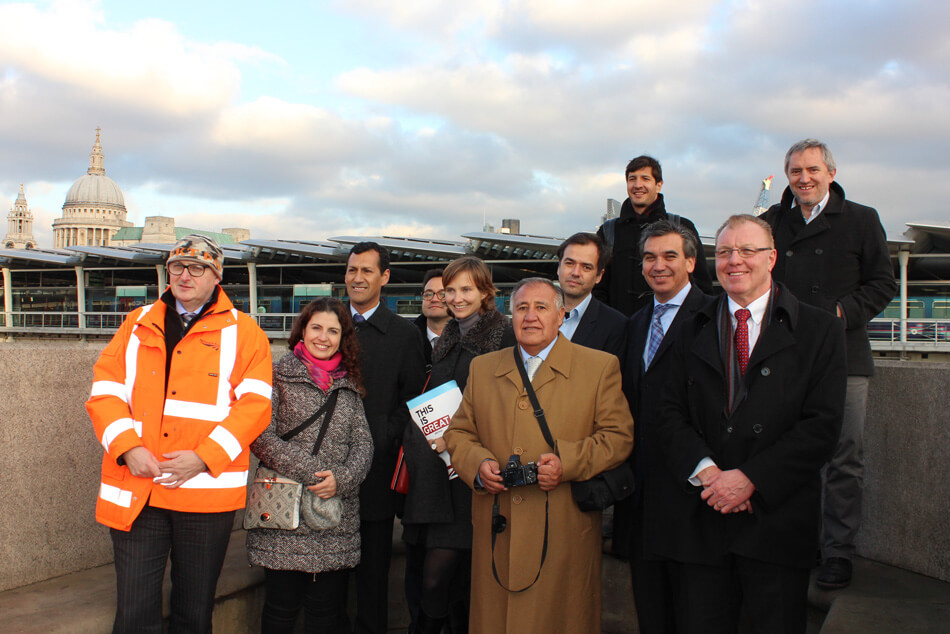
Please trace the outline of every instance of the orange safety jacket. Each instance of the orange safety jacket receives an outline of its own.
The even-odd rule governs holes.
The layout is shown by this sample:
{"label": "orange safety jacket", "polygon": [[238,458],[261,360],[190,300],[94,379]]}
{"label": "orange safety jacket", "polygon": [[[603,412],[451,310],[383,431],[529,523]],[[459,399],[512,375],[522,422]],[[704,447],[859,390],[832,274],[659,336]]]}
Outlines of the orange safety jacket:
{"label": "orange safety jacket", "polygon": [[[105,450],[96,513],[97,522],[127,532],[145,505],[186,512],[221,512],[243,508],[249,465],[249,446],[271,421],[272,362],[270,344],[265,334],[250,317],[236,310],[221,288],[216,303],[187,332],[174,349],[166,387],[165,382],[166,359],[164,321],[167,306],[162,300],[131,312],[96,363],[91,395],[86,405],[98,438]],[[116,462],[126,451],[143,445],[161,462],[165,453],[177,450],[194,450],[208,468],[173,490],[154,483],[151,477],[134,477],[126,465]]]}

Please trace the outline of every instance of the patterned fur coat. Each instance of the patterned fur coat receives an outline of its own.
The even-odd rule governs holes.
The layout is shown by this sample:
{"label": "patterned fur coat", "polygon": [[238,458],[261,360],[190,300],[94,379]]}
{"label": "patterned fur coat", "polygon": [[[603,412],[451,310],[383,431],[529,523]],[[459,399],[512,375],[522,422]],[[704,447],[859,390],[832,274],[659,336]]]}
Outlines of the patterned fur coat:
{"label": "patterned fur coat", "polygon": [[249,563],[272,569],[302,571],[310,573],[353,568],[360,562],[360,546],[359,487],[365,478],[372,460],[373,446],[360,397],[349,377],[334,381],[329,391],[340,390],[335,409],[318,455],[313,457],[312,452],[323,416],[288,442],[278,438],[304,421],[323,405],[328,395],[315,385],[301,361],[290,352],[275,365],[271,423],[250,448],[263,464],[290,478],[308,485],[316,484],[314,472],[324,470],[332,470],[337,482],[337,495],[342,497],[342,518],[340,526],[322,531],[313,531],[302,522],[297,530],[255,529],[248,531],[247,550]]}

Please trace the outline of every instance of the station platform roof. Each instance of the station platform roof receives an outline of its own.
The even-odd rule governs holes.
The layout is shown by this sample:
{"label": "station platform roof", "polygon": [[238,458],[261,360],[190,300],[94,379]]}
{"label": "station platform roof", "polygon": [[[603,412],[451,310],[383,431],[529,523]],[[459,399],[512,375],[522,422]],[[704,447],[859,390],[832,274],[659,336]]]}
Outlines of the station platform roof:
{"label": "station platform roof", "polygon": [[[450,240],[387,236],[336,236],[323,241],[251,239],[237,244],[222,245],[226,266],[252,262],[266,264],[343,264],[352,245],[364,241],[374,241],[390,250],[392,262],[403,264],[423,264],[427,262],[447,262],[470,253],[490,261],[554,261],[558,247],[565,238],[484,232],[471,232],[461,235],[462,240]],[[0,249],[0,266],[18,269],[106,266],[125,267],[162,264],[174,245],[149,243],[126,246],[76,246],[63,249]],[[904,236],[887,241],[892,255],[903,250],[916,254],[933,253],[950,254],[950,223],[908,223]],[[715,239],[704,235],[701,240],[708,257],[712,255]]]}

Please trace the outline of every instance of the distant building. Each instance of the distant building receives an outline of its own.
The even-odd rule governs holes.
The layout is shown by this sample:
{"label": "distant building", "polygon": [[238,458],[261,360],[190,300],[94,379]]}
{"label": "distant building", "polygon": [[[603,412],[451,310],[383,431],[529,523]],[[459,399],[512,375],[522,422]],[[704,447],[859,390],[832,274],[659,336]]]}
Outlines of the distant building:
{"label": "distant building", "polygon": [[76,180],[67,193],[62,209],[63,216],[53,221],[54,248],[62,248],[73,246],[106,246],[112,244],[112,237],[120,228],[132,226],[126,219],[127,213],[123,195],[118,185],[111,179],[105,175],[104,160],[100,138],[100,129],[97,128],[96,140],[90,156],[90,165],[87,174]]}
{"label": "distant building", "polygon": [[24,192],[23,185],[21,184],[18,196],[8,216],[8,229],[7,234],[3,241],[4,248],[20,248],[33,249],[38,246],[33,236],[33,216],[27,205]]}
{"label": "distant building", "polygon": [[621,206],[620,202],[609,197],[607,200],[606,214],[603,215],[601,219],[601,224],[603,224],[609,220],[620,216]]}
{"label": "distant building", "polygon": [[502,219],[502,227],[500,233],[505,234],[511,234],[520,235],[520,219]]}
{"label": "distant building", "polygon": [[[128,219],[122,191],[114,181],[105,175],[104,160],[100,138],[100,129],[97,128],[96,140],[90,156],[90,166],[86,174],[77,180],[68,191],[63,207],[62,217],[53,221],[54,239],[54,248],[64,248],[74,246],[127,246],[143,243],[173,243],[185,235],[195,233],[212,237],[220,244],[232,244],[250,239],[250,230],[242,228],[225,228],[219,233],[175,226],[175,218],[159,216],[146,217],[144,227],[136,227]],[[30,239],[32,240],[32,216],[30,216]],[[10,228],[13,232],[13,213],[11,212]],[[23,195],[21,186],[21,194],[17,201],[18,206]]]}
{"label": "distant building", "polygon": [[154,216],[146,217],[144,227],[129,226],[118,230],[113,236],[110,244],[114,246],[130,246],[138,244],[172,244],[184,236],[191,234],[198,234],[210,237],[220,244],[233,244],[250,239],[250,230],[241,228],[226,228],[219,232],[214,232],[184,227],[176,227],[175,219],[170,217]]}

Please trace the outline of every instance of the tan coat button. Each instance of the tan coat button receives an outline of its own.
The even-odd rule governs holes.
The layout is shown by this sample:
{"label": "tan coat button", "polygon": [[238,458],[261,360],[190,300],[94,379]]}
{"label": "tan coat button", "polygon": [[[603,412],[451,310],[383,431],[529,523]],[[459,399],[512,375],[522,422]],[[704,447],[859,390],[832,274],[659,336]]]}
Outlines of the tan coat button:
{"label": "tan coat button", "polygon": [[519,456],[524,454],[524,449],[520,447],[515,447],[514,450],[514,454],[519,455]]}
{"label": "tan coat button", "polygon": [[521,504],[523,500],[522,496],[518,495],[514,495],[512,498],[512,502],[515,504]]}
{"label": "tan coat button", "polygon": [[518,403],[518,408],[522,410],[526,410],[529,408],[529,404],[527,400],[528,399],[520,399]]}

